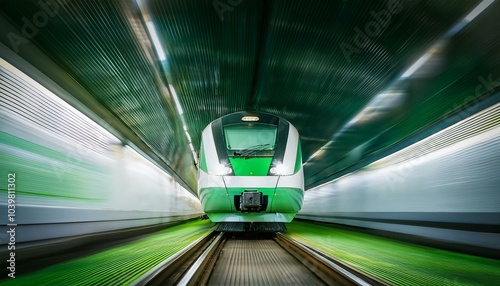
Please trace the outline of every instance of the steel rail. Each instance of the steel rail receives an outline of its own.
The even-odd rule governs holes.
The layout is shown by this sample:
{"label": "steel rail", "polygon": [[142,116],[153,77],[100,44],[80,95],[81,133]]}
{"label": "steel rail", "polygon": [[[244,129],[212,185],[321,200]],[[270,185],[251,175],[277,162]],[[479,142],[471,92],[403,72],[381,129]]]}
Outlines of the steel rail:
{"label": "steel rail", "polygon": [[[182,286],[189,285],[203,285],[207,284],[218,256],[224,244],[227,239],[225,233],[221,232],[215,237],[214,233],[210,233],[200,238],[187,246],[182,250],[164,261],[143,275],[132,283],[132,285],[164,285],[168,280],[168,284],[175,283]],[[281,233],[277,233],[274,241],[290,254],[297,259],[313,273],[324,282],[329,285],[357,285],[361,286],[376,285],[389,285],[361,272],[325,254],[302,243],[287,237]],[[187,265],[191,265],[188,269],[184,271],[187,267]],[[179,267],[181,265],[185,266],[185,268]],[[171,276],[178,276],[174,278]]]}
{"label": "steel rail", "polygon": [[341,262],[330,256],[312,248],[302,243],[285,236],[281,233],[277,233],[275,241],[279,244],[304,264],[319,277],[329,285],[357,285],[361,286],[378,285],[388,285],[388,284],[361,272]]}
{"label": "steel rail", "polygon": [[207,243],[213,236],[213,231],[206,234],[196,240],[185,247],[180,251],[171,256],[147,272],[142,275],[137,279],[130,284],[134,286],[140,286],[148,284],[153,284],[152,282],[156,279],[168,269],[172,268],[172,266],[182,262],[182,260],[189,256],[198,249]]}
{"label": "steel rail", "polygon": [[212,242],[198,258],[194,264],[188,270],[177,284],[179,286],[183,286],[196,284],[196,283],[203,273],[203,270],[214,253],[218,247],[222,242],[224,236],[224,232],[221,232]]}

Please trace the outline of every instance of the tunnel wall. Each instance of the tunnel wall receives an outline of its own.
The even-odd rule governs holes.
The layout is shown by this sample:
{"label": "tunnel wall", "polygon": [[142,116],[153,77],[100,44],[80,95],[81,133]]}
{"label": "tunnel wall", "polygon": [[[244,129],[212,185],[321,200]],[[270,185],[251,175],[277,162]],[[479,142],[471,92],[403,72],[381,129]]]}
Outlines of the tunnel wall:
{"label": "tunnel wall", "polygon": [[[444,243],[453,243],[481,248],[494,249],[498,252],[500,248],[500,177],[497,173],[500,169],[500,128],[498,124],[498,103],[491,114],[487,114],[482,118],[494,123],[487,127],[485,123],[472,122],[456,126],[448,132],[455,135],[467,132],[466,128],[475,128],[475,135],[451,144],[445,142],[457,141],[446,134],[440,142],[425,143],[405,152],[414,159],[390,159],[387,163],[376,162],[358,171],[306,192],[303,208],[297,218],[340,224],[419,237]],[[427,153],[416,158],[417,153]],[[434,151],[438,145],[445,145]]]}
{"label": "tunnel wall", "polygon": [[[2,226],[1,233],[5,236],[7,223],[16,224],[16,243],[59,238],[149,226],[184,220],[199,216],[203,213],[198,199],[175,181],[172,177],[119,140],[97,124],[4,61],[2,60],[0,74],[0,164],[1,186],[0,215]],[[15,207],[14,221],[7,221],[8,174],[15,174],[15,202],[11,202]],[[8,240],[2,239],[4,245]]]}

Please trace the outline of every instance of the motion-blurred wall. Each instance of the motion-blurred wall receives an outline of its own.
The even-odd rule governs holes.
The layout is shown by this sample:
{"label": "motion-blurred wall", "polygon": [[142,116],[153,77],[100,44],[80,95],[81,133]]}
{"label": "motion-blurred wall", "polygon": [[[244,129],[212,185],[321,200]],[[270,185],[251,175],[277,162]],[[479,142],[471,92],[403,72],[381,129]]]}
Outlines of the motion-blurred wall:
{"label": "motion-blurred wall", "polygon": [[447,243],[463,244],[481,248],[500,249],[500,175],[500,103],[491,107],[460,122],[413,145],[332,182],[306,192],[303,208],[297,217],[308,219],[392,232],[426,238]]}
{"label": "motion-blurred wall", "polygon": [[[1,185],[0,216],[3,227],[8,223],[16,223],[16,242],[23,242],[80,235],[143,226],[147,226],[196,217],[203,213],[198,199],[175,181],[172,177],[129,147],[124,145],[113,135],[4,60],[0,58],[0,181]],[[15,222],[7,222],[7,178],[9,173],[15,173]],[[6,231],[2,229],[0,233],[5,237]],[[2,238],[2,245],[8,241]]]}

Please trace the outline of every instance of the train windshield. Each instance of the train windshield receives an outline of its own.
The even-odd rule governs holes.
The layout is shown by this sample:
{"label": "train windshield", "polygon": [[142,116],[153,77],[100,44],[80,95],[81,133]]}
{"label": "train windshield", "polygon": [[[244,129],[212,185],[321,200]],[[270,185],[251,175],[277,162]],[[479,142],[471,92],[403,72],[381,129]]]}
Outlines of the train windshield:
{"label": "train windshield", "polygon": [[232,125],[224,126],[224,132],[227,150],[235,151],[250,150],[267,151],[274,150],[277,132],[277,126],[268,124],[236,124]]}

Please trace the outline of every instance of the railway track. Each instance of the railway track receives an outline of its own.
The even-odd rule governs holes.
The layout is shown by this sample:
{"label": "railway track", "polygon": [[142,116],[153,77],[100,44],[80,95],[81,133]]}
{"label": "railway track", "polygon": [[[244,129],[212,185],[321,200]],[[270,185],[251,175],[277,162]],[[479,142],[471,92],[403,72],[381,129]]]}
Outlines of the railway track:
{"label": "railway track", "polygon": [[348,266],[279,233],[275,234],[262,234],[258,237],[254,234],[233,234],[221,232],[213,232],[188,246],[174,257],[168,259],[135,281],[134,285],[277,285],[385,285],[384,283],[357,271]]}

